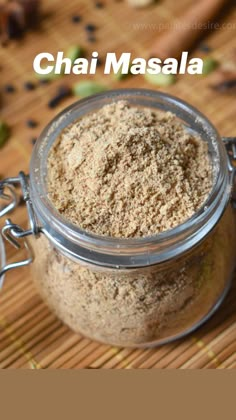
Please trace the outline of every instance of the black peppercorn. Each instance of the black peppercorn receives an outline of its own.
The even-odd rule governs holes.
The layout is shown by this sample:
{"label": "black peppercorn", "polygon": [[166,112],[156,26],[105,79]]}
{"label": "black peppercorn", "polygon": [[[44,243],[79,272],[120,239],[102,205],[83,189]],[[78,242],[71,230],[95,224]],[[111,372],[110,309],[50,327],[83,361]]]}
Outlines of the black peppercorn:
{"label": "black peppercorn", "polygon": [[30,119],[26,121],[26,125],[30,128],[35,128],[38,124],[35,120],[31,119]]}
{"label": "black peppercorn", "polygon": [[35,85],[34,83],[30,81],[26,81],[24,84],[24,89],[28,91],[34,90],[35,89]]}
{"label": "black peppercorn", "polygon": [[48,107],[50,108],[54,108],[58,105],[59,105],[62,100],[67,97],[70,96],[71,92],[71,88],[69,86],[65,85],[60,85],[62,86],[59,86],[56,94],[48,103]]}
{"label": "black peppercorn", "polygon": [[95,4],[95,7],[98,9],[102,9],[104,7],[104,3],[99,1],[98,0]]}
{"label": "black peppercorn", "polygon": [[10,93],[14,93],[15,92],[15,88],[14,85],[10,84],[6,84],[4,88],[5,92]]}
{"label": "black peppercorn", "polygon": [[74,23],[80,23],[82,19],[80,15],[74,15],[71,17],[71,21]]}
{"label": "black peppercorn", "polygon": [[90,33],[92,33],[96,30],[96,26],[93,24],[88,24],[85,26],[85,30]]}

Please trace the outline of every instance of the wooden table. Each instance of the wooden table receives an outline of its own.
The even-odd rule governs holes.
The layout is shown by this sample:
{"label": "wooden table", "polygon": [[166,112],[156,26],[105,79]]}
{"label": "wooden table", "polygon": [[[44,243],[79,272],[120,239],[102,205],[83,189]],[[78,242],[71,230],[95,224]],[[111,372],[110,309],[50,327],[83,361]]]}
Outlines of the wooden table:
{"label": "wooden table", "polygon": [[[1,94],[1,117],[10,124],[12,132],[10,140],[0,151],[0,172],[3,177],[15,175],[21,170],[27,171],[32,150],[31,138],[36,137],[53,116],[76,99],[69,98],[53,111],[46,106],[60,83],[72,84],[85,78],[78,76],[67,76],[48,85],[41,85],[33,91],[25,91],[23,85],[25,81],[35,80],[32,69],[32,63],[36,54],[43,51],[55,53],[59,50],[66,50],[71,44],[79,44],[85,47],[89,56],[94,49],[98,51],[101,58],[108,52],[132,52],[135,57],[148,57],[149,47],[159,33],[159,24],[168,25],[191,4],[191,0],[172,1],[164,0],[142,11],[132,9],[123,1],[104,1],[105,8],[99,9],[94,7],[94,2],[86,0],[65,2],[58,0],[43,1],[45,16],[40,31],[27,34],[21,42],[12,42],[6,47],[0,49],[1,67],[1,87],[10,82],[17,88],[16,93]],[[56,318],[44,304],[34,288],[30,276],[29,267],[8,273],[0,298],[0,367],[5,368],[121,368],[208,368],[231,369],[236,367],[236,280],[223,306],[209,322],[193,334],[183,340],[155,349],[120,349],[103,345],[73,333]],[[164,90],[186,100],[206,114],[224,136],[236,135],[236,102],[234,94],[223,94],[215,91],[209,87],[217,77],[215,73],[206,77],[185,75],[178,78],[178,83]],[[205,42],[213,48],[212,55],[222,63],[230,63],[232,59],[236,60],[235,41],[236,25],[236,10],[232,9],[224,18],[224,23],[229,24],[212,33]],[[143,76],[137,76],[121,81],[116,81],[110,76],[103,76],[101,67],[93,78],[111,88],[126,87],[153,88],[144,81]],[[89,43],[84,29],[85,23],[94,23],[97,27],[96,34],[97,42]],[[27,219],[25,209],[21,207],[10,217],[21,225],[25,225]],[[23,254],[7,245],[8,260],[21,259]],[[40,125],[33,129],[28,128],[26,123],[27,119],[36,119]],[[70,17],[76,13],[82,16],[81,23],[73,24]],[[194,55],[199,56],[203,54],[200,50],[195,50]]]}

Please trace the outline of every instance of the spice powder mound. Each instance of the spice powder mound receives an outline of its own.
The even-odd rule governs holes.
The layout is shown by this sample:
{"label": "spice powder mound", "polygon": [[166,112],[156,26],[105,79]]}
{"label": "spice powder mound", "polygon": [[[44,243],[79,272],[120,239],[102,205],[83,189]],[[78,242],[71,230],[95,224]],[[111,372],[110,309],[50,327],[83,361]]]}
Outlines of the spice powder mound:
{"label": "spice powder mound", "polygon": [[134,107],[122,100],[105,106],[96,112],[81,119],[66,128],[57,140],[49,153],[48,162],[48,193],[52,202],[59,212],[68,220],[87,231],[106,236],[128,238],[149,236],[172,228],[184,222],[196,212],[206,199],[212,186],[212,167],[208,153],[208,147],[206,143],[189,132],[172,113]]}

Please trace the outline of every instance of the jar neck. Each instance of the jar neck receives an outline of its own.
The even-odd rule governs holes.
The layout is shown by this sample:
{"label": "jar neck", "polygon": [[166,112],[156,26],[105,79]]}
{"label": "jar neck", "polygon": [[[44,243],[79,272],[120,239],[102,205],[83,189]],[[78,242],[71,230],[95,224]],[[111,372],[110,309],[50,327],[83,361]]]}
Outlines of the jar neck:
{"label": "jar neck", "polygon": [[[30,193],[36,215],[41,226],[41,230],[55,247],[73,258],[85,261],[89,263],[106,267],[130,269],[158,264],[177,257],[186,252],[199,243],[212,230],[219,220],[228,204],[231,190],[227,156],[224,146],[216,130],[202,114],[184,102],[163,93],[143,90],[124,90],[120,91],[114,91],[81,101],[73,105],[61,114],[45,129],[36,145],[31,162],[30,179]],[[215,173],[214,185],[210,194],[202,207],[188,220],[175,228],[150,237],[126,239],[113,238],[94,235],[83,230],[64,219],[51,204],[47,196],[46,185],[46,169],[47,155],[54,141],[65,127],[75,120],[83,116],[87,113],[98,109],[108,103],[122,99],[140,105],[173,112],[187,125],[201,136],[208,142]]]}

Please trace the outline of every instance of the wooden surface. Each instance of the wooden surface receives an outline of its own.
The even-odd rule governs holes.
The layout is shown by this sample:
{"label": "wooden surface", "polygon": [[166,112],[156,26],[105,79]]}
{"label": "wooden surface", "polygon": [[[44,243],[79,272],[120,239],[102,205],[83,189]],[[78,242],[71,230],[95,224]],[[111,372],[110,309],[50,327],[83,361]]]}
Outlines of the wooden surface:
{"label": "wooden surface", "polygon": [[[41,30],[27,35],[21,42],[11,42],[8,47],[0,50],[1,75],[0,84],[13,83],[17,89],[17,93],[1,95],[1,117],[8,122],[12,129],[11,139],[0,151],[0,172],[3,177],[15,175],[21,170],[27,171],[32,150],[31,138],[37,136],[54,115],[75,100],[71,97],[53,111],[48,108],[47,103],[55,91],[57,85],[63,82],[73,83],[82,79],[82,76],[67,76],[46,86],[40,86],[33,92],[24,92],[23,83],[27,80],[34,80],[32,69],[32,62],[35,55],[42,51],[54,52],[65,49],[76,42],[85,47],[88,54],[97,49],[102,58],[106,52],[133,52],[135,57],[148,57],[149,46],[158,35],[158,24],[168,24],[192,3],[191,0],[172,1],[162,0],[153,7],[140,11],[134,10],[127,6],[125,2],[104,0],[105,7],[101,10],[93,7],[94,1],[74,1],[45,0],[42,7],[47,17],[43,20]],[[159,348],[142,350],[132,349],[120,349],[100,344],[74,334],[49,311],[35,290],[31,281],[29,267],[15,271],[7,275],[4,287],[0,294],[0,368],[7,368],[126,368],[208,368],[229,369],[236,368],[236,279],[224,304],[215,316],[205,325],[193,334],[182,340]],[[235,94],[221,94],[214,91],[209,87],[216,79],[216,73],[206,77],[182,75],[176,84],[165,90],[186,100],[206,114],[224,136],[232,136],[236,134],[236,101]],[[222,63],[236,59],[236,11],[234,7],[224,18],[223,22],[229,24],[228,28],[222,27],[210,35],[205,42],[213,48],[212,55]],[[103,76],[101,67],[94,78],[112,88],[123,87],[140,87],[151,88],[140,75],[121,82],[114,81],[112,76]],[[85,23],[95,23],[97,27],[96,35],[97,43],[87,43],[84,28]],[[26,213],[22,206],[11,215],[12,219],[21,225],[26,225]],[[22,253],[7,246],[8,259],[14,260],[22,258]],[[34,118],[40,123],[36,129],[29,129],[26,125],[26,119]],[[71,23],[71,14],[80,13],[83,19],[81,23],[76,25]],[[202,54],[199,50],[195,50],[194,55],[198,56]]]}

